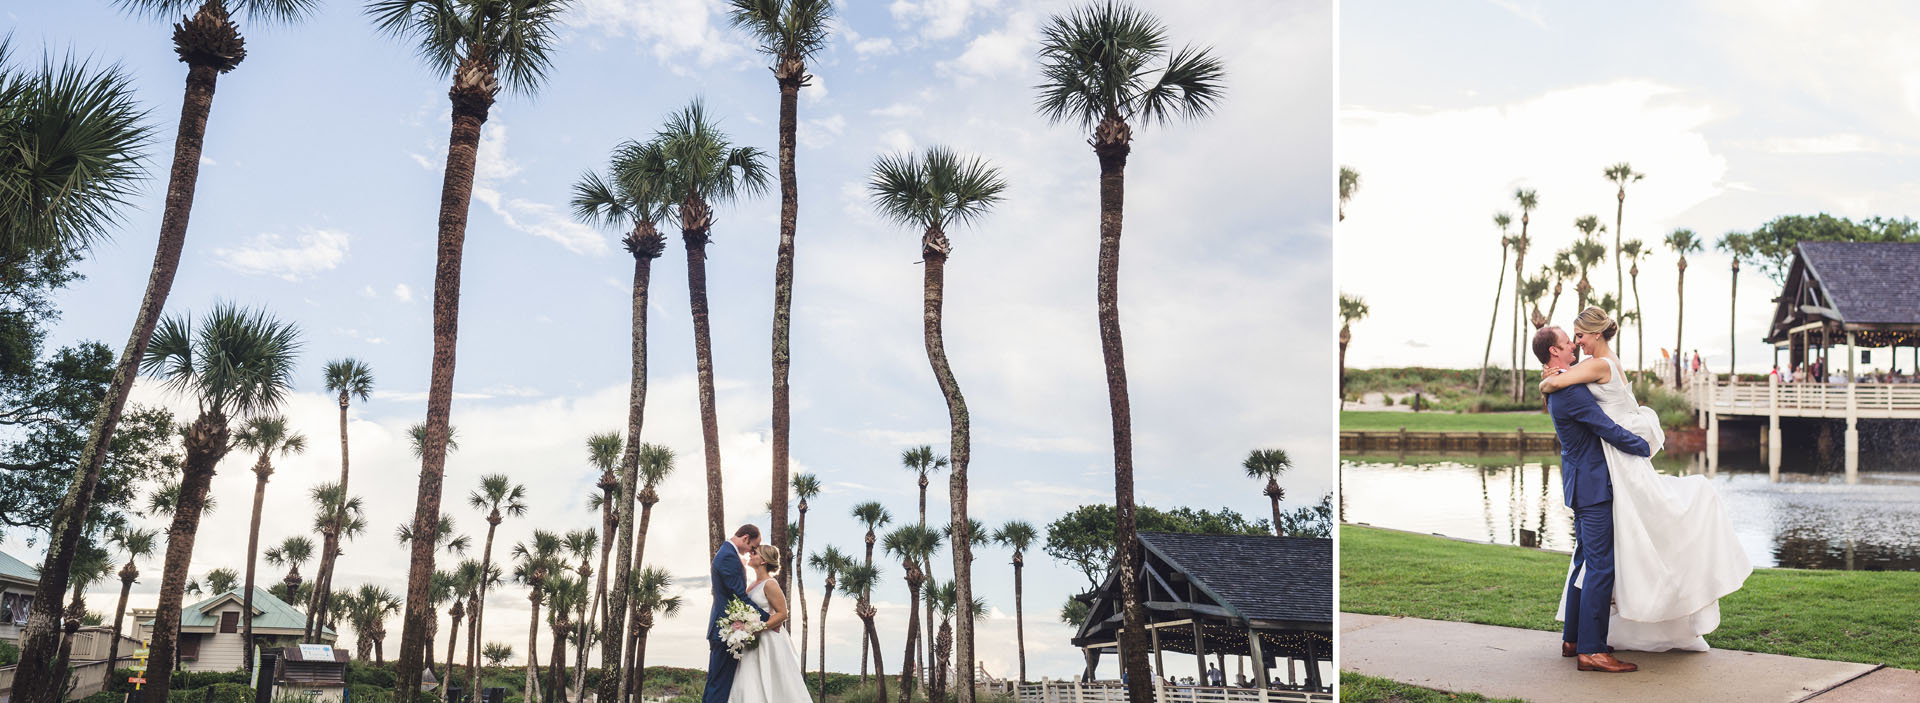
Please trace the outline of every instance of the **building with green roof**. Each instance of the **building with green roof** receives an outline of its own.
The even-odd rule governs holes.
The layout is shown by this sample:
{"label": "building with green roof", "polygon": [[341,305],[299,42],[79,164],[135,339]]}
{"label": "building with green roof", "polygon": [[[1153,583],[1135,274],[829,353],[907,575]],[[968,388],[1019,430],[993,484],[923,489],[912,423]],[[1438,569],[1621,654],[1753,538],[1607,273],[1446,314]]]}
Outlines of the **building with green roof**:
{"label": "building with green roof", "polygon": [[[233,671],[243,667],[245,650],[242,636],[243,588],[237,588],[186,606],[182,610],[178,650],[183,668],[189,671]],[[253,599],[253,631],[257,648],[270,648],[300,645],[306,618],[304,613],[271,594],[267,589],[255,587]],[[139,638],[146,639],[151,636],[153,622],[151,610],[143,609],[137,616]],[[324,629],[319,643],[333,643],[338,635],[331,629]]]}

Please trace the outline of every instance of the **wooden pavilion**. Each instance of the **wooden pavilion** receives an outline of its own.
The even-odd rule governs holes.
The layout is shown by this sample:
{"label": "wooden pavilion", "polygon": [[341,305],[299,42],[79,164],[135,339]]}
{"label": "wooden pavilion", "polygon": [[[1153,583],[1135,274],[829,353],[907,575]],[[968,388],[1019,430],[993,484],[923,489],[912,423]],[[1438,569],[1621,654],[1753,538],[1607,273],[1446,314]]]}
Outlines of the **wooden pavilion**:
{"label": "wooden pavilion", "polygon": [[[1251,657],[1255,671],[1254,685],[1264,690],[1274,684],[1272,671],[1281,659],[1305,661],[1307,690],[1322,690],[1318,662],[1332,659],[1333,605],[1332,541],[1328,539],[1234,535],[1209,535],[1141,532],[1131,548],[1138,565],[1136,589],[1146,608],[1148,644],[1153,654],[1155,672],[1163,672],[1166,653],[1193,655],[1204,672],[1208,655]],[[1115,568],[1100,589],[1086,597],[1091,609],[1071,643],[1087,652],[1090,677],[1102,654],[1118,654],[1123,623],[1120,582]]]}
{"label": "wooden pavilion", "polygon": [[1832,349],[1846,344],[1845,367],[1849,381],[1854,379],[1855,349],[1889,349],[1889,368],[1899,369],[1900,348],[1911,348],[1913,365],[1906,367],[1906,376],[1920,370],[1920,243],[1868,242],[1802,242],[1797,246],[1765,340],[1774,345],[1776,366],[1785,351],[1787,368],[1796,369],[1818,358],[1825,368],[1838,370],[1830,361]]}

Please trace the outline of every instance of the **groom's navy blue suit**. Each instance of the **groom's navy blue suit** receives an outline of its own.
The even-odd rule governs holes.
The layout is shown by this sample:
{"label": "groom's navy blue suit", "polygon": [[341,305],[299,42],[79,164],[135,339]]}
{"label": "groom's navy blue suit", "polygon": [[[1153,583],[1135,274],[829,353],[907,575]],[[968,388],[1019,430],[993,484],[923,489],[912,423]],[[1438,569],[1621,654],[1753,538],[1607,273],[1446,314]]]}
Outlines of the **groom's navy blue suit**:
{"label": "groom's navy blue suit", "polygon": [[738,662],[727,649],[715,624],[724,615],[729,602],[736,598],[760,612],[763,621],[768,614],[752,602],[746,592],[745,572],[737,550],[731,541],[725,541],[717,552],[712,563],[710,576],[712,585],[713,603],[707,623],[707,636],[710,646],[710,657],[702,703],[727,703],[737,669]]}
{"label": "groom's navy blue suit", "polygon": [[1590,391],[1583,385],[1573,385],[1548,395],[1548,408],[1561,444],[1563,491],[1566,505],[1574,509],[1576,533],[1573,574],[1577,576],[1584,565],[1585,573],[1581,588],[1574,588],[1574,575],[1568,578],[1563,641],[1576,643],[1578,654],[1606,653],[1607,632],[1614,580],[1612,490],[1608,468],[1601,444],[1603,440],[1628,453],[1644,457],[1650,454],[1648,442],[1614,423],[1601,409]]}

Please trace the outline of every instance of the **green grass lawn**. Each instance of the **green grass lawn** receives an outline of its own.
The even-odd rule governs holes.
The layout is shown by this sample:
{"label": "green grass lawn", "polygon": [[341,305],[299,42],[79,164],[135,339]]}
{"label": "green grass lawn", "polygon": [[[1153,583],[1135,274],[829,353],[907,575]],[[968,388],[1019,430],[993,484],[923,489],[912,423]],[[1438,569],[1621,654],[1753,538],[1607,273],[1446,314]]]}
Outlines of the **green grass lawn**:
{"label": "green grass lawn", "polygon": [[1525,703],[1520,699],[1491,699],[1472,693],[1449,693],[1408,685],[1385,679],[1344,671],[1340,675],[1340,700],[1344,703]]}
{"label": "green grass lawn", "polygon": [[[1341,610],[1349,612],[1478,623],[1550,631],[1562,629],[1553,617],[1568,564],[1566,555],[1507,546],[1474,544],[1345,524],[1340,531]],[[1707,636],[1709,644],[1719,648],[1920,669],[1920,578],[1920,573],[1757,569],[1741,590],[1721,600],[1722,623],[1718,631]]]}
{"label": "green grass lawn", "polygon": [[1543,412],[1459,414],[1427,412],[1342,411],[1339,428],[1344,431],[1396,431],[1403,427],[1410,431],[1463,431],[1512,432],[1517,428],[1524,428],[1529,432],[1551,433],[1553,429],[1550,417]]}

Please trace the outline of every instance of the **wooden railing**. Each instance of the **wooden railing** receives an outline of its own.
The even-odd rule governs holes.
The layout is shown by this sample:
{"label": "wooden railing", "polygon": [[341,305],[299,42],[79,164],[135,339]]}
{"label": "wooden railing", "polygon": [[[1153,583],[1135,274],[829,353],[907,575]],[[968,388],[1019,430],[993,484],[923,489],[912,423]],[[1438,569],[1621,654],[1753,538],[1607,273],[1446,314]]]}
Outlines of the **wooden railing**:
{"label": "wooden railing", "polygon": [[[1156,700],[1162,703],[1313,703],[1332,702],[1330,693],[1267,689],[1159,684],[1156,688]],[[1127,688],[1116,681],[1084,683],[1068,681],[1044,681],[1039,683],[1022,684],[1018,688],[1018,700],[1022,703],[1127,703]]]}
{"label": "wooden railing", "polygon": [[1920,419],[1920,384],[1904,383],[1815,383],[1696,383],[1689,386],[1688,393],[1696,408],[1707,409],[1720,414],[1765,416],[1776,414],[1792,417],[1848,418],[1850,393],[1854,417],[1880,419]]}
{"label": "wooden railing", "polygon": [[[72,665],[69,670],[73,678],[74,688],[68,695],[68,701],[76,701],[104,690],[106,679],[110,672],[105,660],[79,662]],[[17,666],[12,666],[0,667],[0,703],[10,702]]]}

